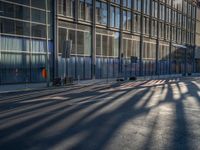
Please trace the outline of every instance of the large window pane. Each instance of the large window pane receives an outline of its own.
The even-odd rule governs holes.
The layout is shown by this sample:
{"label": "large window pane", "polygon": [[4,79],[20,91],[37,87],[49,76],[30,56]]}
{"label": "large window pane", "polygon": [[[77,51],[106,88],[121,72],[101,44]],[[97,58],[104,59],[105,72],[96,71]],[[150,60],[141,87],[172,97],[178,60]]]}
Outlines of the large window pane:
{"label": "large window pane", "polygon": [[35,22],[44,23],[45,25],[46,19],[46,12],[44,11],[39,10],[35,9],[32,9],[32,21]]}
{"label": "large window pane", "polygon": [[46,26],[45,25],[33,24],[32,25],[32,36],[34,37],[38,37],[45,38],[46,36]]}
{"label": "large window pane", "polygon": [[72,16],[70,17],[74,16],[74,12],[75,4],[74,0],[66,0],[66,15],[68,16]]}
{"label": "large window pane", "polygon": [[44,9],[46,8],[45,5],[46,0],[32,0],[31,3],[32,7],[34,7]]}
{"label": "large window pane", "polygon": [[77,54],[84,54],[84,32],[80,31],[77,31],[77,38],[78,36],[77,43]]}

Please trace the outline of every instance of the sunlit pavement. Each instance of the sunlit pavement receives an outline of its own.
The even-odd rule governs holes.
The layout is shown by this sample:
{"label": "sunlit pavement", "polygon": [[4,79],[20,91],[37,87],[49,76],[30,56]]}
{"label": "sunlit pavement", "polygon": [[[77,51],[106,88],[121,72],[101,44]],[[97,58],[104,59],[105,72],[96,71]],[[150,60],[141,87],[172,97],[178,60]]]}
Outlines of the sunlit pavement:
{"label": "sunlit pavement", "polygon": [[39,91],[26,94],[5,96],[0,101],[0,150],[7,150],[12,149],[15,150],[46,150],[44,149],[66,150],[136,150],[134,149],[143,150],[150,149],[154,150],[158,149],[181,150],[196,150],[200,149],[200,79],[197,78],[191,79],[150,80],[146,81],[128,82],[119,84],[107,85],[108,84],[82,86],[78,87]]}

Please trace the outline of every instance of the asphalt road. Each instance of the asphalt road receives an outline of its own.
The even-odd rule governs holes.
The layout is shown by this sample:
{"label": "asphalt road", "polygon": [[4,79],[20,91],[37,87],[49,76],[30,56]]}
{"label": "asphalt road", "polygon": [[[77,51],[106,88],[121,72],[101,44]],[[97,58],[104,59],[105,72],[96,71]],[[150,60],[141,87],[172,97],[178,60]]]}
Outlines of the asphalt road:
{"label": "asphalt road", "polygon": [[49,90],[37,91],[15,95],[9,95],[1,97],[0,104],[0,150],[43,150],[47,149],[58,150],[151,150],[200,150],[200,79],[196,78],[182,79],[139,81],[108,85],[107,84],[82,86],[54,89]]}

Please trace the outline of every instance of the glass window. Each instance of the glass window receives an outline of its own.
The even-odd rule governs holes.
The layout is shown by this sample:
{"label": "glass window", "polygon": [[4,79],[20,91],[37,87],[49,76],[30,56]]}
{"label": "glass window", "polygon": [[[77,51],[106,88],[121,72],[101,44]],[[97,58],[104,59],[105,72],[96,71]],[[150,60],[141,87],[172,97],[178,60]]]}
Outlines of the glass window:
{"label": "glass window", "polygon": [[101,55],[101,46],[102,44],[101,39],[101,35],[97,34],[96,35],[96,55]]}
{"label": "glass window", "polygon": [[108,15],[107,8],[107,4],[106,3],[102,3],[101,7],[102,5],[101,9],[102,9],[101,13],[102,19],[102,24],[108,25],[107,24],[107,18],[108,20],[107,15],[108,17],[107,13]]}
{"label": "glass window", "polygon": [[120,4],[120,0],[110,0],[115,3]]}
{"label": "glass window", "polygon": [[77,31],[77,38],[78,36],[77,45],[77,54],[84,54],[84,32],[80,31]]}
{"label": "glass window", "polygon": [[75,40],[76,34],[75,30],[70,30],[72,29],[68,30],[68,36],[67,34],[68,40],[71,40],[72,42],[72,49],[71,54],[76,54],[76,51],[75,47],[76,41]]}
{"label": "glass window", "polygon": [[119,28],[120,26],[120,10],[117,6],[116,10],[115,14],[116,12],[115,20],[115,24],[116,28]]}
{"label": "glass window", "polygon": [[131,0],[123,0],[123,6],[126,7],[131,8]]}
{"label": "glass window", "polygon": [[143,10],[144,8],[144,13],[148,15],[150,15],[150,0],[144,0],[144,4],[143,8],[144,6]]}
{"label": "glass window", "polygon": [[101,3],[98,1],[96,1],[96,23],[99,24],[101,23]]}
{"label": "glass window", "polygon": [[7,34],[11,34],[24,35],[29,36],[30,34],[30,23],[19,21],[12,20],[8,19],[1,19],[2,22],[1,27],[1,32]]}
{"label": "glass window", "polygon": [[196,12],[196,16],[197,20],[200,20],[200,8],[197,7]]}
{"label": "glass window", "polygon": [[39,10],[35,9],[32,9],[32,21],[35,22],[44,23],[45,25],[46,19],[46,12],[44,11]]}
{"label": "glass window", "polygon": [[158,6],[158,2],[157,2],[153,0],[152,3],[152,16],[156,18],[158,17],[158,11],[159,13]]}
{"label": "glass window", "polygon": [[127,0],[127,6],[128,8],[132,8],[132,0]]}
{"label": "glass window", "polygon": [[141,31],[141,26],[140,21],[141,23],[140,19],[141,19],[139,14],[134,14],[133,17],[133,28],[134,32],[140,33]]}
{"label": "glass window", "polygon": [[96,23],[98,24],[107,25],[107,4],[105,3],[101,3],[103,2],[96,1]]}
{"label": "glass window", "polygon": [[75,0],[58,0],[58,5],[57,3],[58,7],[58,14],[70,17],[74,17],[75,2]]}
{"label": "glass window", "polygon": [[36,24],[32,23],[31,26],[32,24],[32,36],[34,37],[38,37],[45,38],[46,36],[46,26],[44,25]]}
{"label": "glass window", "polygon": [[74,15],[75,4],[74,0],[66,0],[66,16],[68,16],[73,17]]}
{"label": "glass window", "polygon": [[17,3],[25,5],[30,5],[30,1],[28,0],[6,0],[8,1]]}
{"label": "glass window", "polygon": [[164,19],[165,15],[164,5],[160,5],[160,19],[162,20],[166,19],[165,18]]}
{"label": "glass window", "polygon": [[2,30],[1,32],[3,33],[10,34],[15,34],[15,25],[14,20],[6,19],[1,19],[2,23],[2,28],[1,26]]}
{"label": "glass window", "polygon": [[117,32],[109,31],[101,29],[97,29],[96,38],[96,54],[100,56],[105,56],[118,57],[119,45],[119,33]]}
{"label": "glass window", "polygon": [[87,55],[91,55],[91,47],[92,49],[91,44],[92,44],[91,41],[92,37],[91,36],[91,31],[86,31],[88,32],[84,32],[84,54]]}
{"label": "glass window", "polygon": [[139,50],[140,52],[139,47],[139,43],[141,42],[137,41],[136,40],[136,39],[131,36],[127,34],[124,34],[123,37],[123,53],[125,58],[130,58],[132,56],[139,58]]}
{"label": "glass window", "polygon": [[154,38],[155,37],[157,36],[157,21],[156,20],[152,20],[152,25],[151,30],[152,28],[151,33]]}
{"label": "glass window", "polygon": [[102,54],[103,56],[107,56],[108,54],[108,36],[104,35],[102,37],[102,47],[103,53]]}
{"label": "glass window", "polygon": [[143,20],[143,30],[144,34],[150,35],[149,34],[149,18],[148,17],[144,17]]}
{"label": "glass window", "polygon": [[127,4],[127,0],[123,0],[123,6],[125,6],[126,8]]}
{"label": "glass window", "polygon": [[1,2],[0,0],[0,10],[4,13],[0,13],[0,15],[7,17],[21,19],[25,20],[29,20],[30,18],[30,9],[26,7],[17,5],[10,4],[5,2]]}
{"label": "glass window", "polygon": [[123,29],[126,30],[127,30],[127,11],[123,11]]}
{"label": "glass window", "polygon": [[143,10],[140,8],[142,7],[142,3],[141,0],[137,0],[137,10],[139,11]]}
{"label": "glass window", "polygon": [[127,30],[130,31],[131,30],[131,26],[132,18],[131,20],[132,16],[131,18],[131,12],[128,11],[127,14]]}
{"label": "glass window", "polygon": [[22,6],[18,6],[16,5],[15,4],[14,9],[15,18],[26,20],[29,20],[30,18],[30,9],[26,7]]}
{"label": "glass window", "polygon": [[110,25],[111,27],[115,27],[115,11],[114,7],[111,6],[110,9]]}
{"label": "glass window", "polygon": [[109,50],[108,48],[109,52],[108,50],[108,56],[113,56],[114,54],[114,37],[113,36],[109,36]]}
{"label": "glass window", "polygon": [[[60,40],[62,41],[67,39],[72,41],[72,49],[71,54],[85,55],[90,56],[91,54],[91,28],[87,26],[83,25],[79,25],[75,26],[74,24],[68,23],[66,24],[62,24],[63,27],[59,29],[59,42]],[[60,46],[62,49],[62,42]],[[62,29],[63,28],[65,29]],[[64,31],[65,30],[67,31]]]}
{"label": "glass window", "polygon": [[114,55],[112,56],[118,57],[119,53],[118,55],[119,51],[119,32],[115,32],[114,35]]}
{"label": "glass window", "polygon": [[16,30],[15,34],[20,35],[24,35],[29,36],[30,34],[30,23],[18,21],[15,21],[15,30]]}
{"label": "glass window", "polygon": [[0,50],[4,50],[19,51],[28,51],[30,50],[29,46],[30,46],[29,40],[24,38],[15,37],[3,36],[5,37],[1,37],[1,41]]}
{"label": "glass window", "polygon": [[130,31],[131,29],[131,12],[129,11],[125,11],[124,9],[123,14],[123,29],[126,30]]}
{"label": "glass window", "polygon": [[36,39],[32,40],[32,51],[35,52],[45,52],[46,50],[46,41],[42,40],[34,40]]}
{"label": "glass window", "polygon": [[46,0],[32,0],[31,3],[32,7],[40,8],[41,9],[45,9],[46,7],[45,8],[46,5],[45,4]]}
{"label": "glass window", "polygon": [[112,27],[119,28],[120,26],[120,9],[117,7],[111,6],[110,9],[110,26]]}
{"label": "glass window", "polygon": [[59,28],[59,34],[58,32],[59,37],[59,41],[58,39],[59,45],[59,53],[62,53],[64,50],[64,46],[67,35],[67,30],[62,28]]}
{"label": "glass window", "polygon": [[87,0],[85,1],[86,5],[86,19],[87,21],[91,21],[92,19],[92,0]]}
{"label": "glass window", "polygon": [[88,21],[92,21],[92,0],[80,0],[79,3],[79,19],[85,20]]}
{"label": "glass window", "polygon": [[79,18],[85,20],[85,5],[84,0],[80,0],[79,5]]}

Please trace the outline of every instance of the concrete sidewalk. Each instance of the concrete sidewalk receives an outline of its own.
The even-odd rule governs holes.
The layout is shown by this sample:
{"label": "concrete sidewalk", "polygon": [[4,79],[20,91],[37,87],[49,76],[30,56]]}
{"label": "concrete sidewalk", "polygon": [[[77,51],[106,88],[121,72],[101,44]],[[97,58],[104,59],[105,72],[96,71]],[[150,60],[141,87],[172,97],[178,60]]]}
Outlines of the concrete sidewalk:
{"label": "concrete sidewalk", "polygon": [[[52,86],[48,87],[47,88],[46,83],[29,83],[25,84],[14,84],[4,85],[0,85],[0,94],[8,93],[19,92],[24,92],[34,90],[41,90],[49,88],[58,88]],[[74,81],[73,85],[65,85],[68,86],[82,86],[86,85],[101,84],[109,84],[116,83],[116,78],[111,78],[109,79],[100,79],[86,80]],[[188,76],[184,77],[180,74],[175,74],[173,75],[167,75],[151,76],[137,77],[137,81],[146,80],[166,79],[179,78],[189,78],[200,77],[200,74],[193,74],[192,76]],[[58,86],[61,87],[63,86]],[[125,80],[124,82],[126,82]]]}
{"label": "concrete sidewalk", "polygon": [[0,85],[0,94],[11,93],[20,92],[24,92],[34,90],[42,90],[50,88],[68,87],[73,86],[83,86],[97,84],[108,84],[116,82],[116,79],[96,79],[94,80],[90,80],[74,81],[72,85],[56,86],[57,87],[52,86],[52,84],[51,82],[50,84],[51,86],[49,87],[46,86],[48,85],[44,82],[45,83],[35,83],[19,84],[12,84],[4,85]]}
{"label": "concrete sidewalk", "polygon": [[17,92],[27,91],[34,90],[39,89],[37,90],[46,88],[46,84],[44,83],[32,83],[28,84],[28,83],[26,84],[14,84],[4,85],[0,85],[0,94],[6,93]]}

